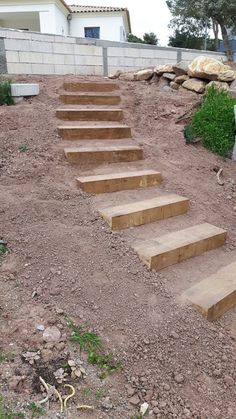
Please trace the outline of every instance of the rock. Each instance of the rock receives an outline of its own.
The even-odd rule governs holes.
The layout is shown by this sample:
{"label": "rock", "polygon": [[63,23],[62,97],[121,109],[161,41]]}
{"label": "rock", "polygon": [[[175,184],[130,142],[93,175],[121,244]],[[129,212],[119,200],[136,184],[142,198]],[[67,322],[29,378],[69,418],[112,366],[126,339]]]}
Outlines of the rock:
{"label": "rock", "polygon": [[170,336],[171,337],[175,339],[179,339],[179,334],[177,332],[173,331],[171,331]]}
{"label": "rock", "polygon": [[134,405],[135,406],[139,405],[140,401],[139,397],[137,394],[133,396],[129,399],[130,404]]}
{"label": "rock", "polygon": [[195,91],[193,92],[199,93],[203,93],[205,90],[206,83],[204,81],[194,78],[187,80],[182,84],[182,87],[188,90]]}
{"label": "rock", "polygon": [[46,328],[43,334],[43,338],[45,342],[56,342],[60,341],[61,336],[61,332],[60,331],[56,326],[54,326]]}
{"label": "rock", "polygon": [[236,98],[236,79],[230,86],[230,93],[233,98]]}
{"label": "rock", "polygon": [[177,77],[178,76],[187,75],[188,73],[188,64],[185,62],[182,61],[180,62],[175,65],[173,65],[173,69]]}
{"label": "rock", "polygon": [[162,77],[166,78],[168,80],[173,81],[175,78],[176,77],[175,74],[166,72],[162,74]]}
{"label": "rock", "polygon": [[184,378],[182,374],[175,374],[174,377],[175,382],[179,384],[183,383],[184,382]]}
{"label": "rock", "polygon": [[13,376],[9,381],[8,385],[9,389],[9,390],[14,391],[20,391],[22,388],[23,382],[25,378],[25,376]]}
{"label": "rock", "polygon": [[167,65],[159,65],[155,67],[155,70],[154,70],[157,75],[162,75],[164,73],[174,73],[173,66],[169,64],[165,64]]}
{"label": "rock", "polygon": [[184,75],[177,76],[174,81],[174,82],[179,84],[180,85],[186,81],[189,80],[190,77],[188,75],[184,74]]}
{"label": "rock", "polygon": [[133,81],[137,79],[135,79],[135,73],[133,72],[129,72],[131,73],[121,73],[119,77],[119,80],[129,81]]}
{"label": "rock", "polygon": [[41,357],[43,361],[44,362],[46,363],[50,361],[54,358],[54,355],[52,351],[48,349],[43,349],[41,352]]}
{"label": "rock", "polygon": [[211,88],[209,87],[214,86],[216,89],[221,90],[229,91],[229,87],[228,83],[219,81],[212,81],[207,84],[206,89]]}
{"label": "rock", "polygon": [[234,385],[234,379],[231,377],[227,375],[224,376],[224,381],[227,385],[232,386]]}
{"label": "rock", "polygon": [[154,70],[152,69],[144,69],[146,70],[137,71],[139,72],[135,73],[134,78],[135,76],[135,80],[140,81],[146,80],[150,79],[153,75],[154,74]]}
{"label": "rock", "polygon": [[132,397],[135,393],[135,389],[130,386],[127,386],[126,390],[127,392],[128,397]]}
{"label": "rock", "polygon": [[219,61],[213,58],[202,56],[198,56],[200,57],[195,58],[188,68],[188,74],[192,77],[201,78],[209,80],[231,81],[235,80],[235,73],[230,66],[226,65]]}
{"label": "rock", "polygon": [[141,405],[140,409],[140,413],[142,416],[146,416],[145,415],[147,412],[149,407],[148,403],[145,402]]}
{"label": "rock", "polygon": [[45,329],[46,328],[42,325],[38,325],[37,328],[38,331],[44,331]]}
{"label": "rock", "polygon": [[170,85],[171,89],[175,90],[179,90],[180,85],[175,82],[176,81],[171,81]]}
{"label": "rock", "polygon": [[118,76],[120,76],[122,72],[119,70],[117,70],[114,74],[110,74],[108,77],[111,79],[116,79],[120,77]]}
{"label": "rock", "polygon": [[166,391],[170,391],[170,388],[169,384],[164,384],[163,389]]}

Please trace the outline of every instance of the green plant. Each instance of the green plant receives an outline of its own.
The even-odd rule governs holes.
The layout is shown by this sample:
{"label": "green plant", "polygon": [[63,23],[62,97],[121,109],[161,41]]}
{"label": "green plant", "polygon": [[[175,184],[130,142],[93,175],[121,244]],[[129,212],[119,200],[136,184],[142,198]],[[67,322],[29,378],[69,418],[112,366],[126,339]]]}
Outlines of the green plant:
{"label": "green plant", "polygon": [[25,144],[21,144],[18,149],[20,153],[21,152],[26,152],[28,150],[28,146]]}
{"label": "green plant", "polygon": [[28,410],[32,411],[31,412],[31,419],[38,418],[44,415],[45,414],[45,410],[40,406],[33,402],[28,405],[27,406]]}
{"label": "green plant", "polygon": [[121,363],[115,361],[112,354],[104,354],[104,351],[102,342],[101,337],[92,332],[86,331],[83,326],[76,326],[72,319],[65,315],[65,319],[69,328],[71,329],[72,333],[70,340],[75,343],[79,344],[80,348],[80,351],[84,350],[88,356],[88,362],[94,365],[96,365],[103,370],[102,377],[109,373],[111,373],[121,368]]}
{"label": "green plant", "polygon": [[231,98],[228,93],[222,89],[218,89],[212,86],[206,90],[207,91],[203,98],[202,104],[194,114],[191,122],[185,129],[185,134],[186,142],[192,142],[196,137],[200,137],[204,146],[211,151],[216,153],[224,157],[230,157],[234,145],[236,129],[235,128],[234,109],[234,105],[236,105],[236,99]]}
{"label": "green plant", "polygon": [[9,353],[1,352],[0,353],[0,363],[5,361],[9,360],[9,359],[11,356]]}
{"label": "green plant", "polygon": [[2,80],[4,81],[0,81],[0,105],[7,105],[9,106],[14,104],[14,101],[12,97],[11,90],[11,81],[9,80]]}
{"label": "green plant", "polygon": [[8,249],[7,248],[7,244],[4,240],[0,240],[0,256],[5,254],[6,253]]}
{"label": "green plant", "polygon": [[102,343],[101,338],[97,335],[95,333],[84,330],[83,326],[76,326],[74,322],[67,316],[65,316],[66,321],[68,326],[71,330],[72,332],[71,341],[79,344],[81,352],[83,349],[86,353],[87,352],[93,351],[101,349]]}
{"label": "green plant", "polygon": [[95,397],[97,401],[101,400],[104,396],[103,390],[101,389],[97,389],[95,393]]}

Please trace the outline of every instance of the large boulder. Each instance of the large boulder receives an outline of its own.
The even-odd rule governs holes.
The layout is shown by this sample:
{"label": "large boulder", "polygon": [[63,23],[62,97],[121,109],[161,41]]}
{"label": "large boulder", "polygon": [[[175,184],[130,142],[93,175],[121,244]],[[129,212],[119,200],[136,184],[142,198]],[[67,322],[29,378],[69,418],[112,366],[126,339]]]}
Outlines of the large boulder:
{"label": "large boulder", "polygon": [[141,70],[134,74],[135,79],[138,81],[148,80],[152,77],[154,73],[154,69],[144,69],[146,70]]}
{"label": "large boulder", "polygon": [[200,56],[195,58],[188,68],[188,74],[192,77],[206,79],[212,81],[216,80],[223,81],[233,81],[235,78],[235,73],[230,66],[226,65],[219,61],[215,59],[204,56]]}
{"label": "large boulder", "polygon": [[203,93],[205,90],[206,84],[207,83],[203,81],[196,78],[192,78],[190,79],[185,81],[181,86],[188,90],[193,91],[197,93]]}
{"label": "large boulder", "polygon": [[155,67],[155,71],[157,75],[162,75],[164,73],[174,73],[173,66],[169,64],[165,64],[167,65],[159,65]]}
{"label": "large boulder", "polygon": [[221,90],[229,91],[229,87],[228,83],[219,81],[212,81],[207,84],[206,89],[211,88],[209,87],[214,86],[216,89]]}
{"label": "large boulder", "polygon": [[121,74],[122,73],[121,70],[118,70],[114,73],[109,74],[108,78],[109,77],[111,79],[115,79],[119,78],[119,77]]}
{"label": "large boulder", "polygon": [[121,73],[119,77],[119,80],[129,81],[133,81],[136,80],[135,77],[135,73],[133,72],[129,72],[125,73]]}
{"label": "large boulder", "polygon": [[178,76],[187,75],[188,73],[188,64],[185,62],[182,61],[180,62],[175,65],[173,65],[173,69],[177,77]]}
{"label": "large boulder", "polygon": [[178,76],[177,76],[174,81],[180,85],[184,83],[185,81],[189,80],[189,76],[186,74]]}

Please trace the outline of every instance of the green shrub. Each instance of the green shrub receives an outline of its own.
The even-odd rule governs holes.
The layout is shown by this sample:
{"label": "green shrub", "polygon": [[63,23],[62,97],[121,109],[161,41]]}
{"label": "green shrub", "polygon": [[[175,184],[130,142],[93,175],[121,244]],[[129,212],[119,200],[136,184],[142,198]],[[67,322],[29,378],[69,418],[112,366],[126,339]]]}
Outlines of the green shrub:
{"label": "green shrub", "polygon": [[225,157],[230,157],[234,144],[236,131],[235,126],[234,109],[234,105],[236,105],[236,99],[231,98],[227,92],[221,89],[220,90],[212,86],[207,91],[199,108],[193,116],[190,124],[185,129],[185,137],[187,143],[192,142],[196,137],[200,137],[204,146],[211,151]]}
{"label": "green shrub", "polygon": [[7,105],[9,106],[14,104],[14,101],[11,94],[11,84],[10,80],[4,80],[0,82],[0,105]]}

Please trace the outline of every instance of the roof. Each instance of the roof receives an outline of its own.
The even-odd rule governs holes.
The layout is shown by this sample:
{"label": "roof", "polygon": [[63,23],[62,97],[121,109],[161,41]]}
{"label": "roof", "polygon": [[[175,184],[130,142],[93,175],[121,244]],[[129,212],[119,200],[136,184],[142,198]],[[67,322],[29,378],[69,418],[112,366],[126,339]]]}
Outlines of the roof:
{"label": "roof", "polygon": [[[126,13],[128,24],[130,34],[131,32],[131,23],[129,11],[127,8],[117,7],[94,6],[93,6],[73,5],[68,6],[70,7],[72,13],[97,13],[102,12],[100,13],[109,12],[124,12]],[[64,0],[60,0],[62,1]]]}
{"label": "roof", "polygon": [[70,9],[71,9],[73,13],[79,13],[98,12],[112,12],[123,11],[127,11],[127,8],[114,7],[96,6],[92,6],[74,5],[70,5]]}

